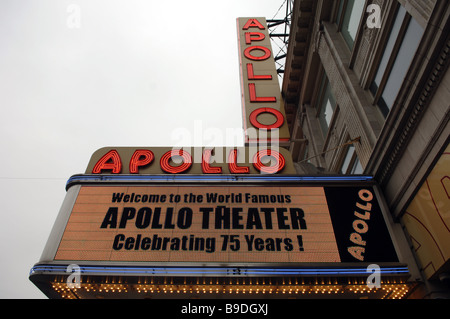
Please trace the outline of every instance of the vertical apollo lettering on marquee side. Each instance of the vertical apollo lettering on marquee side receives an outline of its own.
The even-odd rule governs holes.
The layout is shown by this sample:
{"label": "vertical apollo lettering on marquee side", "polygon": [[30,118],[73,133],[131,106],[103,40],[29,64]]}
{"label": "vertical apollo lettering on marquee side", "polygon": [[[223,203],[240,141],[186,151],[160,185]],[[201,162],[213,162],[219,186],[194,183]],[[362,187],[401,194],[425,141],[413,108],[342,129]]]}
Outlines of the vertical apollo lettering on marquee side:
{"label": "vertical apollo lettering on marquee side", "polygon": [[267,23],[265,18],[237,18],[240,66],[243,121],[245,140],[246,145],[266,143],[275,144],[285,144],[289,142],[290,135],[286,120],[286,116],[283,101],[281,97],[280,88],[268,30]]}

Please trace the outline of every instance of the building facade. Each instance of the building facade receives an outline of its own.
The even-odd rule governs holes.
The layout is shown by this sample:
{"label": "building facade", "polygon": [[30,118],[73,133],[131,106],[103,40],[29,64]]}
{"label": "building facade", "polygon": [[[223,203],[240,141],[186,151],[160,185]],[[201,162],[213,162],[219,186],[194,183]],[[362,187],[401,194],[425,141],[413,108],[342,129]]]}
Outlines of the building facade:
{"label": "building facade", "polygon": [[295,0],[293,9],[291,29],[282,90],[291,136],[290,150],[299,174],[365,174],[374,176],[381,188],[394,225],[404,231],[421,277],[415,279],[420,282],[411,298],[433,298],[448,297],[450,265],[450,151],[449,143],[450,77],[448,70],[450,49],[449,28],[449,1],[431,0]]}

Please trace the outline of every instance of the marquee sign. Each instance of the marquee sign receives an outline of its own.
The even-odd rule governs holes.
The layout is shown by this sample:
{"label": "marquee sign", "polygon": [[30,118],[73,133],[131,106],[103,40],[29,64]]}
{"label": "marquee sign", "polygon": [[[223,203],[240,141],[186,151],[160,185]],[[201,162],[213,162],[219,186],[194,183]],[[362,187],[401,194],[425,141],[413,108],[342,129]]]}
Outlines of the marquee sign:
{"label": "marquee sign", "polygon": [[271,147],[252,147],[212,148],[205,147],[185,148],[154,147],[150,148],[117,147],[117,148],[101,148],[93,154],[87,167],[86,174],[292,174],[296,173],[290,153],[285,148]]}
{"label": "marquee sign", "polygon": [[290,135],[286,119],[284,108],[281,97],[280,88],[270,41],[266,20],[265,18],[238,18],[237,20],[240,66],[242,99],[243,122],[246,142],[247,144],[258,143],[277,143],[284,144],[290,141]]}
{"label": "marquee sign", "polygon": [[174,185],[142,186],[81,186],[75,201],[54,257],[54,261],[149,262],[177,263],[182,262],[203,263],[305,263],[374,262],[397,262],[397,257],[372,187],[339,187],[262,185],[254,187],[225,184],[198,186]]}

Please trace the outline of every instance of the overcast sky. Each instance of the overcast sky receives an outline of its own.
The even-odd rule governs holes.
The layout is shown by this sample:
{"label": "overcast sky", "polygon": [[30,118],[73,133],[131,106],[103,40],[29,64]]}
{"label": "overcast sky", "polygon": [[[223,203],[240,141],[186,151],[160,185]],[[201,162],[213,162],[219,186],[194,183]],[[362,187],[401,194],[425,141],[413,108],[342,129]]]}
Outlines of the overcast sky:
{"label": "overcast sky", "polygon": [[[39,259],[65,195],[65,183],[70,176],[84,172],[93,151],[105,146],[169,146],[189,143],[193,145],[242,145],[239,138],[225,139],[225,133],[241,129],[241,111],[236,18],[253,16],[274,17],[285,0],[190,0],[157,1],[153,0],[0,0],[0,102],[2,113],[0,120],[0,198],[1,202],[0,243],[1,254],[0,275],[0,298],[46,298],[28,279],[29,270]],[[284,8],[278,17],[283,17]]]}

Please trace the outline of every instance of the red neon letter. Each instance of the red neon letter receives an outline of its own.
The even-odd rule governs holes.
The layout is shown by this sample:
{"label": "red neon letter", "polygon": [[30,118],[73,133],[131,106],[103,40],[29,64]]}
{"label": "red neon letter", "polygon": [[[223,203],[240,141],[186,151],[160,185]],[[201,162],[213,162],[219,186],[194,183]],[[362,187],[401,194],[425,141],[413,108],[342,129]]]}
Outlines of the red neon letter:
{"label": "red neon letter", "polygon": [[[275,174],[281,171],[285,166],[285,158],[278,151],[272,150],[261,150],[256,153],[253,158],[253,164],[256,169],[262,173]],[[269,156],[276,159],[276,164],[272,166],[266,166],[262,164],[261,159],[266,156]]]}
{"label": "red neon letter", "polygon": [[[272,108],[260,108],[258,109],[257,109],[251,113],[249,119],[251,123],[255,128],[262,129],[275,129],[279,128],[283,125],[284,121],[284,117],[282,113],[279,111]],[[260,123],[257,119],[258,116],[263,113],[269,113],[274,115],[277,119],[275,123],[270,125],[265,125]]]}
{"label": "red neon letter", "polygon": [[154,159],[154,153],[149,150],[136,150],[132,156],[132,157],[130,161],[129,166],[130,173],[134,174],[138,173],[138,169],[151,163]]}
{"label": "red neon letter", "polygon": [[[271,52],[268,48],[261,46],[251,46],[253,47],[249,47],[244,50],[244,56],[249,59],[251,60],[258,61],[262,61],[267,59],[271,57]],[[264,52],[264,55],[260,57],[252,55],[251,52],[254,50],[259,50]]]}
{"label": "red neon letter", "polygon": [[222,173],[222,168],[220,167],[211,167],[209,163],[210,163],[211,156],[212,154],[212,150],[210,149],[205,149],[203,153],[202,162],[202,169],[203,173],[208,174],[218,174]]}
{"label": "red neon letter", "polygon": [[100,174],[102,170],[112,170],[112,173],[117,174],[121,172],[122,167],[122,163],[119,155],[117,151],[115,150],[111,150],[106,154],[97,162],[92,171],[93,174]]}
{"label": "red neon letter", "polygon": [[252,41],[261,41],[265,39],[265,35],[263,33],[257,32],[246,32],[245,34],[246,44],[251,44]]}
{"label": "red neon letter", "polygon": [[230,172],[230,173],[235,174],[248,174],[250,171],[249,167],[243,166],[239,166],[236,164],[237,160],[237,150],[235,149],[230,151],[228,160],[228,164]]}
{"label": "red neon letter", "polygon": [[261,30],[265,30],[265,27],[256,19],[249,19],[245,25],[244,24],[243,30],[248,30],[249,28],[256,27],[260,29]]}
{"label": "red neon letter", "polygon": [[250,97],[250,102],[258,102],[256,103],[265,102],[277,102],[276,97],[257,97],[256,94],[256,90],[255,85],[254,83],[250,83],[248,84]]}
{"label": "red neon letter", "polygon": [[[181,173],[187,170],[191,167],[192,163],[192,159],[191,155],[187,152],[183,150],[172,150],[167,152],[161,157],[160,161],[160,165],[162,170],[168,173],[174,174]],[[175,156],[179,156],[183,159],[183,163],[181,165],[177,166],[173,166],[169,163],[172,157],[174,157]]]}
{"label": "red neon letter", "polygon": [[255,75],[254,72],[253,65],[252,63],[248,63],[247,66],[247,70],[248,80],[272,80],[272,75]]}

